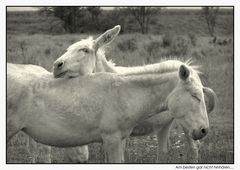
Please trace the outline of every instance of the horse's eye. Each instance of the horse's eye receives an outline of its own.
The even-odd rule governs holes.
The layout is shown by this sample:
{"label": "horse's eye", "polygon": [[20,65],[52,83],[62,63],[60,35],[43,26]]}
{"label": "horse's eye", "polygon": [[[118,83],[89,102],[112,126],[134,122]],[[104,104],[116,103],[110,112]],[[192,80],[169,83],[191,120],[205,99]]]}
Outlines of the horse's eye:
{"label": "horse's eye", "polygon": [[192,95],[192,97],[200,102],[202,100],[200,98],[195,95]]}
{"label": "horse's eye", "polygon": [[89,49],[85,48],[84,48],[80,50],[84,52],[86,53],[89,53]]}

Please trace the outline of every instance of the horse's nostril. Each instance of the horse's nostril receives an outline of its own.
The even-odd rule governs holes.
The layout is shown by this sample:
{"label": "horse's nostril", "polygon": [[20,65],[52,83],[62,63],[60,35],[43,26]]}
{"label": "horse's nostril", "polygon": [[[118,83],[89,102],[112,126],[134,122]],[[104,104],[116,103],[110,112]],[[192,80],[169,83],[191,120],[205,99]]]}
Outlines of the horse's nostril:
{"label": "horse's nostril", "polygon": [[198,130],[194,130],[192,134],[193,135],[193,139],[196,140],[198,140],[202,138],[207,135],[208,131],[208,128],[202,128]]}
{"label": "horse's nostril", "polygon": [[208,132],[208,128],[202,128],[200,131],[202,135],[206,135]]}
{"label": "horse's nostril", "polygon": [[63,67],[64,63],[63,62],[59,62],[57,65],[57,68],[60,69]]}

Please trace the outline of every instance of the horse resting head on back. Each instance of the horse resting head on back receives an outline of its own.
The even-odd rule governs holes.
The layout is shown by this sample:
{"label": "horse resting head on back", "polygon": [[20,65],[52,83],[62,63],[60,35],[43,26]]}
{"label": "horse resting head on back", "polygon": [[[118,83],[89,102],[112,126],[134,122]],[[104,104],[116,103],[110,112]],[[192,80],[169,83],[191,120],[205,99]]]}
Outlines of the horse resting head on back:
{"label": "horse resting head on back", "polygon": [[[104,33],[95,39],[91,37],[87,39],[84,39],[75,43],[68,47],[67,51],[60,57],[54,62],[53,70],[53,74],[55,78],[66,77],[70,78],[75,77],[82,75],[86,75],[91,74],[95,72],[112,72],[127,75],[132,75],[136,74],[136,75],[140,74],[145,73],[145,74],[155,72],[164,72],[164,69],[176,69],[176,66],[180,66],[182,62],[175,60],[168,60],[164,62],[144,66],[132,67],[123,67],[115,66],[115,64],[110,61],[107,61],[104,54],[104,50],[101,48],[108,44],[119,34],[121,27],[118,25],[113,28],[108,30]],[[215,105],[215,101],[216,97],[215,93],[210,88],[204,87],[203,90],[207,97],[207,100],[211,100],[210,103],[208,101],[207,110],[212,111]],[[202,133],[207,134],[207,129],[203,130],[202,129]],[[155,69],[155,67],[159,67],[161,71]],[[196,94],[194,99],[199,99]],[[173,100],[183,101],[176,98]]]}
{"label": "horse resting head on back", "polygon": [[[71,45],[63,55],[57,59],[54,63],[54,67],[53,73],[55,78],[66,77],[70,78],[94,73],[95,72],[113,72],[127,75],[144,73],[157,71],[151,68],[158,66],[173,65],[179,64],[179,61],[171,60],[155,64],[145,66],[131,67],[125,67],[115,66],[115,64],[110,61],[106,60],[103,47],[111,42],[117,36],[120,31],[120,26],[118,25],[102,34],[98,38],[94,39],[92,38],[84,39]],[[208,113],[210,113],[214,109],[216,96],[213,90],[207,87],[204,87],[203,90],[205,97],[206,104]],[[172,122],[171,117],[164,115],[160,115],[159,116],[155,116],[157,119],[161,119],[162,124],[169,128],[162,128],[169,132]],[[198,149],[196,149],[197,143],[192,140],[187,135],[189,144],[192,148],[195,155],[192,161],[197,163],[198,155]],[[166,144],[166,140],[161,138],[167,138],[166,134],[169,133],[162,132],[166,135],[161,135],[158,139],[159,147],[161,146],[160,150],[164,150],[166,153],[166,146],[160,144],[161,142]],[[150,118],[146,124],[154,124]],[[206,134],[208,130],[203,129],[201,133]],[[187,129],[186,124],[183,123],[183,130]],[[170,122],[169,126],[165,123]],[[137,131],[138,127],[135,127],[136,131]],[[162,154],[158,152],[159,156]],[[198,99],[197,97],[194,98]]]}

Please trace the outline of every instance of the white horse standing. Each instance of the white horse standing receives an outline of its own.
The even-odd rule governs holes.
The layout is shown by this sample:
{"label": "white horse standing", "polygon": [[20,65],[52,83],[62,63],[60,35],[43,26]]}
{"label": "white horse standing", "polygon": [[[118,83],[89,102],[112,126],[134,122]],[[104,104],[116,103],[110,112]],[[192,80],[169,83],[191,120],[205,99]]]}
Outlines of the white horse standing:
{"label": "white horse standing", "polygon": [[[76,77],[80,75],[85,75],[90,74],[96,72],[116,72],[121,74],[130,75],[146,73],[150,74],[159,71],[154,68],[170,69],[174,68],[177,64],[178,66],[180,62],[176,60],[172,60],[150,65],[145,66],[131,67],[120,67],[116,66],[111,62],[107,61],[105,57],[104,52],[101,47],[111,42],[118,34],[120,30],[120,26],[115,26],[114,28],[107,31],[95,40],[91,38],[79,41],[80,42],[75,43],[68,48],[67,52],[63,54],[60,58],[55,61],[54,66],[54,75],[56,78],[61,77]],[[167,156],[164,156],[167,152],[168,134],[171,127],[174,118],[169,115],[171,114],[158,114],[149,119],[142,122],[134,128],[132,135],[136,136],[143,135],[142,133],[139,133],[139,129],[141,129],[146,126],[148,130],[144,134],[148,134],[154,132],[157,134],[158,140],[158,162],[165,161],[167,160],[160,160],[160,158],[167,158]],[[194,141],[190,136],[186,135],[189,145],[188,158],[189,162],[198,162],[199,141]],[[204,90],[205,98],[210,101],[207,104],[208,114],[213,110],[214,106],[214,102],[215,94],[210,88],[205,88]],[[88,155],[88,151],[86,146],[83,148],[73,148],[72,151],[69,148],[66,153],[71,158],[76,160],[77,154],[72,154],[78,150],[84,158],[84,155]],[[185,133],[186,134],[186,127],[182,126]],[[82,160],[78,160],[79,162]]]}
{"label": "white horse standing", "polygon": [[8,142],[18,131],[23,131],[37,141],[43,144],[60,147],[71,147],[85,145],[94,142],[102,142],[104,147],[106,162],[117,163],[122,161],[123,152],[122,145],[122,140],[128,137],[134,127],[140,122],[155,114],[169,110],[172,117],[178,120],[185,128],[188,135],[195,140],[200,139],[206,135],[209,127],[209,125],[203,93],[204,88],[197,73],[194,69],[186,64],[180,62],[169,69],[156,67],[154,73],[141,74],[135,75],[121,75],[106,73],[98,74],[70,79],[55,79],[45,70],[39,66],[8,64],[7,67],[7,138]]}

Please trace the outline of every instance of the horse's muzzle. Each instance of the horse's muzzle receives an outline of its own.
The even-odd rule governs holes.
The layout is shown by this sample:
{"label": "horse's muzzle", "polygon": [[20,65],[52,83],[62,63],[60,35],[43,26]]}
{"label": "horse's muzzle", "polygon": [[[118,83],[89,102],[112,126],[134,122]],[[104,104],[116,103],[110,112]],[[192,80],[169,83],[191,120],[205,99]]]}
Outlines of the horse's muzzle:
{"label": "horse's muzzle", "polygon": [[64,62],[62,61],[56,61],[54,64],[54,70],[61,70],[64,66]]}
{"label": "horse's muzzle", "polygon": [[208,128],[202,128],[198,129],[194,129],[192,133],[192,136],[194,140],[198,140],[201,139],[206,136],[208,132]]}

